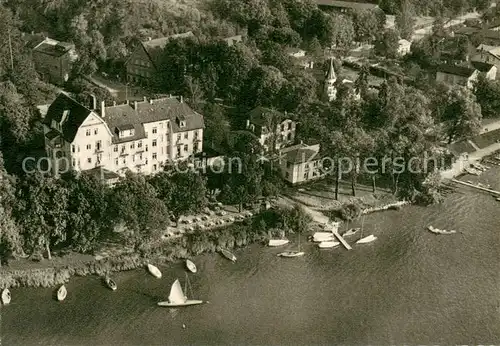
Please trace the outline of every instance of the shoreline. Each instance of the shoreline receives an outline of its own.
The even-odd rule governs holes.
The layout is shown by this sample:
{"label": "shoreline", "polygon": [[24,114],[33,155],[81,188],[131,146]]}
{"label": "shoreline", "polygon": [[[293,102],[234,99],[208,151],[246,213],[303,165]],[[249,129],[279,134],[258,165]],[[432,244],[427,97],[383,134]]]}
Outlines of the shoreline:
{"label": "shoreline", "polygon": [[[150,260],[154,259],[155,264],[164,264],[173,263],[183,259],[201,254],[217,252],[222,246],[230,249],[244,247],[263,240],[265,236],[261,231],[252,230],[250,226],[238,222],[230,226],[213,230],[209,232],[203,231],[196,233],[185,234],[181,237],[171,239],[168,243],[162,242],[153,247],[154,253],[146,257],[136,253],[123,254],[100,259],[93,258],[79,263],[64,263],[65,256],[57,257],[62,263],[49,263],[47,259],[42,260],[50,266],[43,268],[22,268],[22,263],[19,268],[0,267],[0,289],[18,287],[53,287],[66,283],[74,276],[102,276],[114,272],[127,271],[145,267]],[[360,215],[364,215],[385,210],[398,209],[405,205],[410,204],[406,201],[396,201],[382,205],[364,208]],[[220,238],[229,233],[245,233],[237,240],[238,234],[229,236],[233,239],[233,244],[221,244]],[[187,245],[190,236],[194,238],[192,246]],[[235,228],[247,228],[236,232]],[[214,237],[209,236],[213,234],[218,234]],[[69,260],[71,255],[66,255]],[[293,201],[301,205],[299,201]],[[346,201],[343,205],[349,204]],[[26,266],[32,263],[27,262]]]}

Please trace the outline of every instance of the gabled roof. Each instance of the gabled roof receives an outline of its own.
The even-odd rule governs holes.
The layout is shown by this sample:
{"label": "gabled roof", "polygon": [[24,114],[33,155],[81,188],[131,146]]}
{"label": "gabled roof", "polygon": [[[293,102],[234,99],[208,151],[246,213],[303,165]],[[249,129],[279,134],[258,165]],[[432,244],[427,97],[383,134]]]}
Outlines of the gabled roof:
{"label": "gabled roof", "polygon": [[470,154],[476,151],[472,144],[471,144],[466,140],[461,140],[461,141],[450,144],[448,146],[449,149],[454,155],[459,156],[462,154],[466,153]]}
{"label": "gabled roof", "polygon": [[172,39],[183,38],[194,37],[194,35],[191,31],[187,31],[189,32],[179,34],[175,34],[170,36],[150,40],[141,42],[144,49],[149,56],[151,60],[154,64],[157,64],[163,50],[168,43]]}
{"label": "gabled roof", "polygon": [[490,30],[483,30],[478,28],[468,27],[463,27],[463,28],[456,29],[455,34],[459,34],[469,36],[476,34],[483,36],[485,38],[500,40],[500,31]]}
{"label": "gabled roof", "polygon": [[331,58],[329,68],[327,72],[326,77],[327,80],[331,80],[336,79],[336,76],[334,68],[333,59],[334,58]]}
{"label": "gabled roof", "polygon": [[285,158],[287,162],[294,164],[298,164],[307,162],[313,160],[319,153],[319,145],[308,145],[301,143],[281,150],[281,155]]}
{"label": "gabled roof", "polygon": [[[43,123],[50,127],[53,120],[59,123],[62,121],[64,122],[61,124],[62,136],[66,141],[72,143],[77,133],[79,128],[85,120],[92,112],[91,110],[85,107],[64,93],[60,93],[53,103],[51,104],[45,117]],[[62,116],[65,114],[66,112],[66,116]]]}
{"label": "gabled roof", "polygon": [[456,75],[466,77],[470,77],[475,71],[475,69],[470,67],[454,65],[444,64],[442,64],[438,66],[437,71],[440,72],[448,74]]}
{"label": "gabled roof", "polygon": [[477,61],[471,61],[470,63],[472,66],[473,67],[481,72],[488,72],[495,66],[493,65],[488,63]]}
{"label": "gabled roof", "polygon": [[356,10],[371,10],[379,7],[378,6],[378,5],[373,3],[357,2],[348,1],[326,0],[315,0],[316,5],[321,6],[325,6],[341,8],[346,8]]}
{"label": "gabled roof", "polygon": [[268,114],[275,114],[278,118],[280,123],[287,119],[291,119],[290,115],[292,114],[283,113],[279,111],[272,109],[264,107],[259,106],[255,108],[249,113],[249,119],[252,124],[260,126],[266,126],[266,118]]}
{"label": "gabled roof", "polygon": [[42,43],[35,47],[33,50],[37,52],[46,54],[51,56],[58,57],[62,56],[69,52],[71,49],[71,45],[69,44],[61,44],[59,43],[54,45],[46,42],[42,42]]}

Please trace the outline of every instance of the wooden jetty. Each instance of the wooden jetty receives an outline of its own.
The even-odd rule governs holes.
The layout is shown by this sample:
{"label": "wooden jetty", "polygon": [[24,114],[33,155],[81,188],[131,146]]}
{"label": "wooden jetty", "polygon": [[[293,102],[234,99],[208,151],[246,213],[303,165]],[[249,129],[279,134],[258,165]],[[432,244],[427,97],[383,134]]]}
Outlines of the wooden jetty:
{"label": "wooden jetty", "polygon": [[452,183],[453,182],[466,186],[474,188],[487,192],[498,195],[500,196],[500,191],[498,191],[491,189],[483,187],[482,187],[472,184],[455,179],[452,179]]}
{"label": "wooden jetty", "polygon": [[342,244],[347,250],[352,250],[352,248],[347,242],[338,232],[338,231],[337,227],[331,227],[330,223],[329,225],[328,223],[326,226],[326,229],[328,229],[332,231],[332,232],[336,237]]}

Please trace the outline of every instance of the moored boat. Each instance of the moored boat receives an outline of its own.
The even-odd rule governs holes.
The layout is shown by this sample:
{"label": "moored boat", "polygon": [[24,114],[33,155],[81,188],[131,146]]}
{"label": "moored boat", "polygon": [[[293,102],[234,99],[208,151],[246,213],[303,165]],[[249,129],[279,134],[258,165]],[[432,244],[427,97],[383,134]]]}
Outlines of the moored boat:
{"label": "moored boat", "polygon": [[11,301],[11,294],[9,289],[7,288],[6,288],[2,290],[1,297],[2,304],[5,305],[9,304]]}
{"label": "moored boat", "polygon": [[451,231],[439,229],[432,226],[428,226],[428,230],[433,233],[436,234],[441,234],[446,235],[450,234],[454,234],[457,232],[454,230],[449,230]]}
{"label": "moored boat", "polygon": [[66,298],[67,294],[67,290],[65,286],[66,285],[61,285],[57,292],[57,297],[58,301],[62,301]]}
{"label": "moored boat", "polygon": [[187,269],[193,273],[196,273],[197,272],[197,268],[195,264],[191,260],[187,259],[186,258],[186,262],[185,262]]}
{"label": "moored boat", "polygon": [[332,241],[322,241],[324,242],[320,242],[318,245],[319,248],[332,248],[337,246],[340,245],[340,242]]}
{"label": "moored boat", "polygon": [[114,291],[117,289],[117,285],[114,280],[113,281],[110,277],[106,277],[104,280],[105,282],[108,287],[109,288]]}
{"label": "moored boat", "polygon": [[363,244],[372,242],[376,240],[377,238],[377,237],[373,235],[370,235],[368,236],[360,239],[355,243],[359,244]]}
{"label": "moored boat", "polygon": [[272,247],[276,247],[285,245],[289,243],[289,240],[287,239],[272,239],[270,240],[269,241],[268,246]]}
{"label": "moored boat", "polygon": [[[201,300],[196,300],[188,299],[186,295],[185,295],[178,279],[177,278],[173,284],[172,284],[169,296],[168,301],[158,302],[158,306],[167,307],[180,307],[185,306],[202,304],[204,302]],[[188,277],[186,272],[186,287],[188,283]],[[185,289],[186,290],[187,286]]]}
{"label": "moored boat", "polygon": [[160,270],[155,266],[151,264],[147,264],[147,268],[150,274],[157,278],[161,278],[162,276],[162,274]]}
{"label": "moored boat", "polygon": [[236,262],[236,256],[229,251],[230,250],[225,249],[221,249],[220,251],[223,256],[229,260],[233,262]]}
{"label": "moored boat", "polygon": [[291,258],[298,257],[305,255],[305,252],[301,251],[301,244],[300,239],[301,241],[301,235],[299,230],[298,239],[298,250],[296,251],[286,251],[282,252],[277,255],[279,257]]}
{"label": "moored boat", "polygon": [[361,228],[352,228],[348,230],[343,234],[342,235],[343,237],[350,236],[351,236],[357,233],[360,229]]}

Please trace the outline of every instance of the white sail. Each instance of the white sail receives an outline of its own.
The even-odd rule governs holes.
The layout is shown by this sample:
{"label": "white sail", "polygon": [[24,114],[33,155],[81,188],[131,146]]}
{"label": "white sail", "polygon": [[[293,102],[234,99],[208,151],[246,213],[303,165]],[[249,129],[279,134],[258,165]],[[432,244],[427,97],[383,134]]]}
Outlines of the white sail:
{"label": "white sail", "polygon": [[178,303],[183,303],[187,300],[183,292],[182,288],[178,279],[176,279],[176,280],[173,284],[170,291],[169,298],[168,298],[171,303],[180,304]]}

